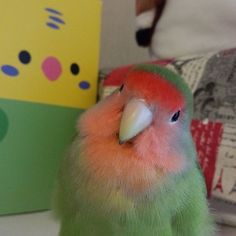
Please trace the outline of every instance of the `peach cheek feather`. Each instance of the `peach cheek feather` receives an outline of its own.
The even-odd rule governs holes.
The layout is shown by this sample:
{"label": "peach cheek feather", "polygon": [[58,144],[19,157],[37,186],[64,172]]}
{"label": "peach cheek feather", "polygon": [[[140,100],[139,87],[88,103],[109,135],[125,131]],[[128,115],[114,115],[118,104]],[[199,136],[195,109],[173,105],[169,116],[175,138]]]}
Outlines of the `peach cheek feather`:
{"label": "peach cheek feather", "polygon": [[88,135],[98,137],[96,136],[102,137],[106,137],[114,135],[118,132],[118,129],[121,116],[121,112],[123,108],[124,104],[124,99],[119,93],[115,93],[110,96],[106,99],[102,101],[89,110],[84,113],[80,118],[77,127],[77,129],[82,136],[86,136]]}
{"label": "peach cheek feather", "polygon": [[[103,188],[120,189],[129,196],[138,194],[143,194],[150,190],[155,184],[156,186],[162,177],[163,173],[162,169],[151,165],[145,158],[141,158],[132,144],[127,143],[121,146],[117,137],[116,134],[119,128],[121,114],[117,115],[117,110],[112,113],[108,112],[104,112],[98,122],[97,118],[98,113],[94,116],[93,112],[85,114],[84,118],[79,121],[79,126],[82,127],[81,132],[82,139],[81,144],[82,159],[83,165],[86,165],[91,181],[95,184],[105,183]],[[101,132],[94,134],[95,124],[101,127]],[[108,109],[107,105],[105,109]],[[93,148],[89,147],[93,146]]]}
{"label": "peach cheek feather", "polygon": [[177,173],[182,171],[187,165],[186,157],[181,153],[181,148],[174,145],[176,143],[177,137],[175,137],[167,127],[157,128],[151,125],[147,130],[137,137],[135,147],[141,158],[147,161],[151,165],[156,166],[160,168],[165,172]]}
{"label": "peach cheek feather", "polygon": [[[143,194],[148,191],[156,184],[159,182],[163,173],[161,169],[156,168],[146,161],[142,160],[137,154],[133,147],[128,144],[123,145],[121,148],[116,138],[111,138],[106,140],[105,147],[104,144],[104,140],[102,141],[94,139],[87,140],[85,145],[83,151],[86,157],[85,161],[91,175],[90,177],[96,182],[102,182],[106,184],[106,188],[116,189],[118,188],[120,189],[129,196],[139,194]],[[90,144],[94,146],[94,150],[96,147],[96,153],[88,149]]]}
{"label": "peach cheek feather", "polygon": [[184,164],[184,160],[172,150],[164,147],[170,144],[156,135],[161,132],[164,137],[164,131],[159,130],[158,132],[151,126],[141,134],[135,138],[132,144],[127,143],[121,146],[117,137],[123,107],[126,99],[118,93],[112,95],[109,99],[104,101],[85,113],[79,121],[79,128],[82,139],[81,144],[81,157],[83,164],[87,166],[89,177],[94,184],[104,183],[102,188],[120,189],[129,195],[145,194],[163,181],[166,172],[177,172],[183,169]]}

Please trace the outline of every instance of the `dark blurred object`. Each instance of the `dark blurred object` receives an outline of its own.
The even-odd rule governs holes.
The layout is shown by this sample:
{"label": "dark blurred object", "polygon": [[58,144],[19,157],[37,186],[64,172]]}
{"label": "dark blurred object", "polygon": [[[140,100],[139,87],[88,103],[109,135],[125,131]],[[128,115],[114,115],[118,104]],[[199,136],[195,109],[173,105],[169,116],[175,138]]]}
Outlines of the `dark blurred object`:
{"label": "dark blurred object", "polygon": [[149,27],[140,29],[139,28],[136,32],[136,41],[139,46],[144,47],[149,47],[151,43],[152,39],[152,36],[155,30],[155,27],[157,23],[161,17],[163,11],[166,4],[166,0],[136,0],[136,16],[138,16],[152,10],[152,8],[155,12],[154,18],[153,19]]}

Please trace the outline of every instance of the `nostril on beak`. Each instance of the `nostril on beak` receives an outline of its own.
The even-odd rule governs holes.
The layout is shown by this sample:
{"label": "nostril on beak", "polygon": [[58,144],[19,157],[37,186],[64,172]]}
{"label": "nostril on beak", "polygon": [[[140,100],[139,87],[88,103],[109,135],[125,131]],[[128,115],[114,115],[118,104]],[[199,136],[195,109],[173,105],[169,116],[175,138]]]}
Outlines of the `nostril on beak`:
{"label": "nostril on beak", "polygon": [[61,64],[57,58],[53,57],[47,57],[42,63],[42,70],[44,74],[47,78],[48,80],[53,81],[57,80],[60,76],[62,72]]}

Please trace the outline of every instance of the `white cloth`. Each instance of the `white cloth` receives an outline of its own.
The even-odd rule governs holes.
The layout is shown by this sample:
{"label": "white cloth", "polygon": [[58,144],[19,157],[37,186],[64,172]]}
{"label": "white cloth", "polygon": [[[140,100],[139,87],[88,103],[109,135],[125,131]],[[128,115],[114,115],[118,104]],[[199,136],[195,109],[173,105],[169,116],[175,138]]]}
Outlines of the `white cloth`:
{"label": "white cloth", "polygon": [[167,0],[167,2],[161,18],[157,24],[152,40],[151,51],[152,56],[156,58],[165,58],[176,57],[195,54],[200,54],[212,51],[216,51],[229,48],[236,47],[236,0]]}
{"label": "white cloth", "polygon": [[155,14],[155,9],[154,9],[144,12],[136,17],[136,28],[138,29],[142,29],[151,27],[152,25]]}

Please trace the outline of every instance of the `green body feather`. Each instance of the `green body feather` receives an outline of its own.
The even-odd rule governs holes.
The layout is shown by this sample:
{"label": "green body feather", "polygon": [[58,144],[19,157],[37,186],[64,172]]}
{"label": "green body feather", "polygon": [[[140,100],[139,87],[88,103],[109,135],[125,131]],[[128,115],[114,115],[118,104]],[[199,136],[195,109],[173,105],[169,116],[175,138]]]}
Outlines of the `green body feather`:
{"label": "green body feather", "polygon": [[[60,192],[60,201],[61,229],[60,236],[130,236],[141,236],[145,235],[149,236],[211,236],[213,232],[213,223],[209,214],[205,199],[203,187],[203,179],[197,167],[188,172],[170,179],[158,192],[158,198],[149,200],[145,199],[136,203],[138,204],[123,214],[114,215],[112,212],[105,215],[102,209],[97,208],[90,205],[86,205],[86,199],[79,199],[75,200],[72,195],[77,193],[71,193],[66,191]],[[106,206],[100,205],[101,208]]]}

